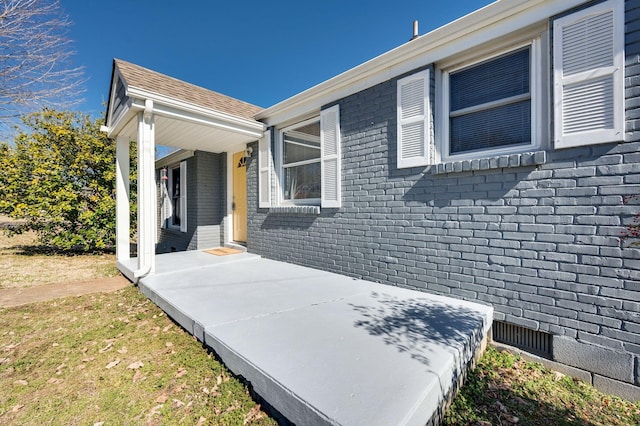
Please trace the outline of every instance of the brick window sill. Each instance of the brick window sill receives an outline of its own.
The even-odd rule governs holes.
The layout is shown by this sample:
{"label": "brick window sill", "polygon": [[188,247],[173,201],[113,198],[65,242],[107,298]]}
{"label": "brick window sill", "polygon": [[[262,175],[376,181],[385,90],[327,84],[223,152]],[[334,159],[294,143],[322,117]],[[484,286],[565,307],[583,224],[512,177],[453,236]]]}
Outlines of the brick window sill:
{"label": "brick window sill", "polygon": [[446,162],[435,165],[431,168],[432,174],[437,175],[452,173],[460,173],[464,172],[488,170],[502,168],[510,168],[532,166],[541,165],[546,163],[546,151],[536,151],[524,153],[499,156],[494,157],[477,159]]}
{"label": "brick window sill", "polygon": [[320,215],[320,206],[279,206],[277,207],[269,207],[269,214],[275,214],[288,215],[292,214],[299,215]]}

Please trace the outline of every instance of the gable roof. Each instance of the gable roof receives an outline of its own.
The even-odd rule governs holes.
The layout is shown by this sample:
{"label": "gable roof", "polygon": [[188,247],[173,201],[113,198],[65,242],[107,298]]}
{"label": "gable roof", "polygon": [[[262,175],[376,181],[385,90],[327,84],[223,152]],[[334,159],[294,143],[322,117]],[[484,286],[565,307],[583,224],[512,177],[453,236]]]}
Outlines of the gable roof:
{"label": "gable roof", "polygon": [[150,114],[154,123],[153,132],[155,144],[187,150],[200,150],[210,152],[235,152],[245,148],[247,143],[255,141],[262,137],[265,129],[264,124],[253,118],[262,108],[216,92],[203,88],[119,59],[114,59],[113,64],[110,90],[104,130],[110,138],[124,137],[133,140],[139,138],[140,124],[139,119],[145,114]]}
{"label": "gable roof", "polygon": [[127,87],[141,89],[145,91],[164,96],[180,101],[239,117],[253,120],[255,115],[264,109],[254,105],[177,79],[120,59],[114,59],[114,68],[118,69]]}

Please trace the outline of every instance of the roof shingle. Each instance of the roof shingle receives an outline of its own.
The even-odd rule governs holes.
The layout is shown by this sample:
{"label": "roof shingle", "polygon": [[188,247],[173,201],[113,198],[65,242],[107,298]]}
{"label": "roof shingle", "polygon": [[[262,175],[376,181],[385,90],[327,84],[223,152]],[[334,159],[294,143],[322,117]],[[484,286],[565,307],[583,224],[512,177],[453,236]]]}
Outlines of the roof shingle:
{"label": "roof shingle", "polygon": [[118,59],[113,59],[127,85],[196,105],[202,107],[213,109],[224,113],[247,119],[253,119],[256,114],[264,109],[245,102],[177,79],[137,65]]}

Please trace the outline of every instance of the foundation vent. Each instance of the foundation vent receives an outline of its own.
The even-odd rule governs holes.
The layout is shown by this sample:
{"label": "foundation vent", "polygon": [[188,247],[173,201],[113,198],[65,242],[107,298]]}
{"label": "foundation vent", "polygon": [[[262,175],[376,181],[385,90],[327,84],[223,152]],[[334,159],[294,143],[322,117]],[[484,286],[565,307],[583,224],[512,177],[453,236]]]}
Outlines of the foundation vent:
{"label": "foundation vent", "polygon": [[494,321],[492,326],[493,332],[493,340],[497,342],[512,346],[542,357],[551,358],[552,352],[552,335],[548,333],[533,330],[520,326],[498,321]]}

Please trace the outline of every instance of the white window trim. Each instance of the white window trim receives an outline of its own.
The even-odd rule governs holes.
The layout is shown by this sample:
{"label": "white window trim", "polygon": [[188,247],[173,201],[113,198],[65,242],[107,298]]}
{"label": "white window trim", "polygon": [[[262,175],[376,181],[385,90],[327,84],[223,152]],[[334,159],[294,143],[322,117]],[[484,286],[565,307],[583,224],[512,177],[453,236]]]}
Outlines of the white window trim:
{"label": "white window trim", "polygon": [[[439,137],[440,143],[436,145],[436,153],[440,158],[438,159],[440,163],[462,160],[485,158],[520,153],[538,150],[542,146],[543,136],[542,130],[543,116],[543,108],[542,104],[543,94],[543,86],[542,82],[543,74],[542,41],[540,36],[525,42],[511,45],[504,49],[448,69],[439,69],[440,89],[438,95],[440,102],[440,128]],[[450,113],[449,74],[516,51],[525,47],[530,47],[530,72],[531,124],[531,144],[480,150],[458,154],[450,154],[450,128],[449,123]]]}
{"label": "white window trim", "polygon": [[285,166],[284,163],[284,133],[315,122],[320,122],[320,116],[318,115],[313,117],[279,129],[277,131],[276,156],[276,174],[278,182],[277,187],[278,188],[276,197],[278,205],[285,206],[310,205],[315,205],[319,206],[321,203],[321,198],[314,198],[298,200],[286,200],[284,197],[284,181],[285,183],[284,172],[286,167],[291,167],[295,165],[298,165],[314,163],[321,163],[321,155],[317,160],[292,163]]}

